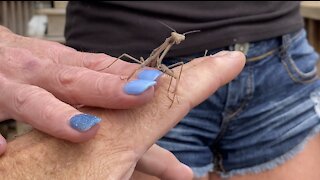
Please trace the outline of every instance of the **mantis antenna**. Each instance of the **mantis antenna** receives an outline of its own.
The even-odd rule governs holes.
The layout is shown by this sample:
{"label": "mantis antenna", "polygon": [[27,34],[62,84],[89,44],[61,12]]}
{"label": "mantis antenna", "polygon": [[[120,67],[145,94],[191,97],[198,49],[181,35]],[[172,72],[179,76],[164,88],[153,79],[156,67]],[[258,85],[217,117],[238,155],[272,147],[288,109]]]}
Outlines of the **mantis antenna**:
{"label": "mantis antenna", "polygon": [[[176,30],[165,23],[159,20],[158,22],[165,26],[171,30],[175,32],[178,32]],[[182,34],[183,35],[187,35],[188,34],[200,32],[200,30],[191,30],[193,31],[189,31]]]}
{"label": "mantis antenna", "polygon": [[185,35],[193,33],[202,32],[199,30],[194,30],[190,31],[183,33],[183,35]]}
{"label": "mantis antenna", "polygon": [[163,22],[159,20],[159,24],[160,23],[168,28],[173,31],[176,32],[176,30],[171,27]]}

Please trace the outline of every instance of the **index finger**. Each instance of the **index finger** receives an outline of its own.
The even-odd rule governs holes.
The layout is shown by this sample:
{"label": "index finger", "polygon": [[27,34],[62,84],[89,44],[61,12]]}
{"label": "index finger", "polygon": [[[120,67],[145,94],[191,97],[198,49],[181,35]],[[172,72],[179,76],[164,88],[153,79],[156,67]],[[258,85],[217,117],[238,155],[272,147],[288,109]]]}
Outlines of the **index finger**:
{"label": "index finger", "polygon": [[[91,106],[118,109],[123,109],[138,106],[144,104],[153,98],[154,90],[153,86],[156,82],[152,81],[146,81],[138,80],[129,82],[121,78],[121,76],[112,74],[93,71],[85,68],[68,66],[57,64],[47,64],[41,72],[41,76],[34,75],[31,81],[33,84],[43,88],[54,94],[57,97],[71,104],[81,104]],[[131,92],[136,93],[132,95],[129,93]],[[129,92],[125,90],[129,87]]]}
{"label": "index finger", "polygon": [[[56,60],[55,61],[61,64],[73,66],[84,67],[92,70],[105,72],[107,73],[127,76],[131,74],[139,65],[134,63],[131,63],[118,59],[116,63],[113,64],[112,63],[118,58],[116,58],[103,53],[96,53],[80,52],[72,49],[72,50],[68,49],[59,53]],[[112,64],[112,66],[108,67],[111,63]]]}

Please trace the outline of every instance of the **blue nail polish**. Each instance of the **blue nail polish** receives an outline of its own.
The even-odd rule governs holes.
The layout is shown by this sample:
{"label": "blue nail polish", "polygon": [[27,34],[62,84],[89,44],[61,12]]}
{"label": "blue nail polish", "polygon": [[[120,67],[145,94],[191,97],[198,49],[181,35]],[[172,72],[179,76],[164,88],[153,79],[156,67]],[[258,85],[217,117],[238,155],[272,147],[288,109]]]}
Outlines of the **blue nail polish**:
{"label": "blue nail polish", "polygon": [[70,119],[70,123],[71,127],[81,132],[87,131],[88,130],[101,121],[101,119],[95,116],[87,114],[77,114]]}
{"label": "blue nail polish", "polygon": [[147,69],[143,70],[139,73],[137,77],[138,77],[138,79],[148,80],[155,81],[163,74],[161,71],[157,70],[150,69]]}
{"label": "blue nail polish", "polygon": [[148,89],[150,87],[156,84],[156,81],[143,80],[137,79],[138,80],[134,80],[127,83],[124,87],[125,94],[126,93],[130,95],[138,95],[142,93]]}

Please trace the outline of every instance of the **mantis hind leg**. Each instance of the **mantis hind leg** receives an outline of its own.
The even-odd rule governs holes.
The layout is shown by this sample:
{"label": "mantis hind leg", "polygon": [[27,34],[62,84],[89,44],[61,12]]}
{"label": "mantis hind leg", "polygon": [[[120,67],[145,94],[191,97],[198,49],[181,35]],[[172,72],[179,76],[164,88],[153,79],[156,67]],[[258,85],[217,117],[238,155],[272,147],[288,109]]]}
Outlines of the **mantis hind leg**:
{"label": "mantis hind leg", "polygon": [[[170,76],[171,76],[169,85],[167,90],[168,96],[168,97],[171,101],[171,103],[169,107],[170,108],[171,108],[173,104],[176,97],[176,92],[177,94],[178,87],[182,72],[184,62],[183,64],[183,62],[180,62],[173,64],[167,67],[168,69],[171,68],[178,66],[181,66],[178,78],[171,75],[173,74],[173,70],[169,69],[172,71],[172,73],[166,73]],[[175,88],[174,89],[172,93],[173,93],[173,97],[171,99],[169,95],[169,90],[170,90],[173,78],[177,79],[176,80]],[[179,103],[179,101],[177,98],[177,102]]]}
{"label": "mantis hind leg", "polygon": [[139,60],[133,57],[128,54],[125,53],[123,54],[116,59],[110,64],[106,67],[102,69],[98,70],[98,71],[102,71],[112,66],[116,61],[121,60],[121,58],[125,57],[136,62],[140,64],[143,63],[143,62],[144,61],[142,57],[141,60]]}
{"label": "mantis hind leg", "polygon": [[[178,77],[177,77],[171,76],[170,83],[169,82],[168,93],[171,86],[172,82],[172,78],[175,77],[173,78],[177,79],[176,87],[174,91],[175,92],[177,88],[178,82],[180,79],[182,71],[183,65],[185,63],[181,62],[180,62],[173,64],[167,67],[170,69],[174,67],[182,65],[181,66],[180,72]],[[171,71],[173,72],[172,69]]]}
{"label": "mantis hind leg", "polygon": [[176,67],[181,65],[182,67],[184,63],[185,62],[179,62],[168,66],[169,69]]}
{"label": "mantis hind leg", "polygon": [[[180,62],[181,66],[178,78],[176,80],[176,84],[173,94],[173,99],[172,97],[173,100],[170,106],[170,108],[173,104],[174,99],[175,99],[178,88],[178,87],[180,80],[183,68],[183,64],[185,63],[181,62],[181,64]],[[178,97],[177,99],[178,104],[179,102]]]}

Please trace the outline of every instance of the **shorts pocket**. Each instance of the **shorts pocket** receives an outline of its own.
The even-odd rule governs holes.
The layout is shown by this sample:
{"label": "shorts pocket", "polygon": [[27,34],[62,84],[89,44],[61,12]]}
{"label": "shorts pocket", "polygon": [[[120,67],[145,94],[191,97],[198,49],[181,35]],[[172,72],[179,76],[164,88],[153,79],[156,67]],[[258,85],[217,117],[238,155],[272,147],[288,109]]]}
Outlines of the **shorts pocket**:
{"label": "shorts pocket", "polygon": [[317,79],[318,79],[317,67],[317,63],[319,59],[319,55],[315,52],[313,47],[309,44],[307,39],[306,38],[306,34],[304,30],[302,30],[291,38],[288,42],[287,47],[283,53],[282,57],[282,62],[289,76],[294,82],[301,83],[307,83],[312,82]]}

